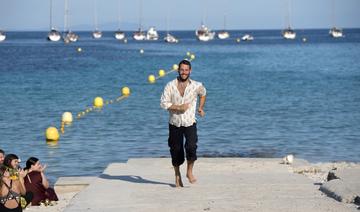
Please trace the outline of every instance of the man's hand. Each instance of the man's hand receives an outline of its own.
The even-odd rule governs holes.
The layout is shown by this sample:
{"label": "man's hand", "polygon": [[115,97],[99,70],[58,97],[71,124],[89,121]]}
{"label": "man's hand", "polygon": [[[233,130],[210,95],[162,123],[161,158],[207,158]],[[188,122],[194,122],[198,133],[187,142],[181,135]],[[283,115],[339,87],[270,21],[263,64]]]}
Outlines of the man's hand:
{"label": "man's hand", "polygon": [[178,106],[178,108],[179,106],[178,111],[183,113],[184,112],[188,109],[190,105],[188,104],[190,103],[187,103],[183,104]]}
{"label": "man's hand", "polygon": [[205,116],[205,112],[204,111],[201,107],[200,109],[199,107],[198,112],[201,117],[204,117]]}

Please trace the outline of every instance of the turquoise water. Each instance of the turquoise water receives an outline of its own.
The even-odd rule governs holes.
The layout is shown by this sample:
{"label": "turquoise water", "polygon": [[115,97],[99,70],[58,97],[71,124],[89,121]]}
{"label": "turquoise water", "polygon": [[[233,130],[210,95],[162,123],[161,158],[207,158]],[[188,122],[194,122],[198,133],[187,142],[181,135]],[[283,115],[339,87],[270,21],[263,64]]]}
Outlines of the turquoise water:
{"label": "turquoise water", "polygon": [[[298,32],[298,39],[294,41],[282,40],[279,31],[254,31],[255,40],[250,43],[236,43],[234,39],[245,32],[233,31],[231,40],[202,43],[196,41],[192,31],[175,32],[182,42],[175,45],[159,42],[136,42],[130,39],[127,45],[114,40],[110,32],[106,32],[103,40],[91,40],[89,31],[80,33],[80,41],[69,45],[61,43],[50,43],[45,40],[46,32],[10,32],[6,41],[0,44],[0,94],[1,98],[0,129],[0,148],[20,156],[24,162],[29,156],[35,156],[48,165],[47,174],[53,182],[58,176],[87,175],[98,175],[109,163],[126,161],[130,157],[169,157],[167,142],[167,112],[160,109],[159,99],[165,83],[177,76],[172,73],[152,84],[147,83],[148,74],[157,74],[159,69],[170,70],[173,64],[186,57],[187,50],[197,55],[193,65],[192,78],[204,83],[208,91],[205,118],[198,118],[199,140],[198,155],[210,157],[281,157],[289,153],[311,161],[360,161],[360,30],[345,30],[346,37],[338,40],[329,38],[326,30],[308,30]],[[75,119],[73,125],[66,128],[57,145],[47,145],[44,138],[45,129],[51,125],[59,127],[62,113],[69,110],[74,115],[92,105],[94,97],[100,96],[107,100],[119,97],[123,86],[129,86],[132,92],[130,97],[118,103],[108,105],[101,110],[89,113],[81,119]],[[308,42],[302,43],[301,37],[306,37]],[[76,51],[77,47],[83,48],[81,54]],[[138,52],[144,48],[144,55]]]}

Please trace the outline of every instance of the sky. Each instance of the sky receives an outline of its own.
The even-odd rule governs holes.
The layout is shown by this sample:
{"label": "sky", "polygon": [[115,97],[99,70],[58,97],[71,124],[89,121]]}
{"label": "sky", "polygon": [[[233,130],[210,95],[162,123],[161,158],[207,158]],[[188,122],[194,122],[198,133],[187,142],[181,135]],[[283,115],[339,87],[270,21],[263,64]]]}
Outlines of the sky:
{"label": "sky", "polygon": [[[342,28],[360,28],[360,0],[237,0],[69,0],[69,17],[70,27],[73,31],[80,30],[93,30],[95,26],[95,10],[97,14],[98,28],[102,30],[115,30],[120,26],[122,30],[137,30],[140,23],[140,17],[142,17],[141,22],[144,29],[154,25],[158,30],[194,30],[199,27],[203,20],[210,29],[235,29],[239,30],[256,29],[282,29],[290,23],[291,27],[295,29],[322,28],[329,28],[335,25]],[[0,29],[10,31],[49,30],[50,20],[50,0],[0,0]],[[64,0],[53,0],[53,26],[61,30],[64,28]],[[292,7],[287,7],[289,2]],[[95,1],[97,6],[94,10]],[[226,20],[224,27],[224,16]]]}

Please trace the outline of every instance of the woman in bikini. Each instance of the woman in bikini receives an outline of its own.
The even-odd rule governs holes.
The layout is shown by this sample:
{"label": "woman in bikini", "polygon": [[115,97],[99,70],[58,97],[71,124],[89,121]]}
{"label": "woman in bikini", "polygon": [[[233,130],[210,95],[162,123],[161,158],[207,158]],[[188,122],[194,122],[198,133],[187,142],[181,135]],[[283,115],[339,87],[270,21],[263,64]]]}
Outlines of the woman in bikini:
{"label": "woman in bikini", "polygon": [[26,174],[23,170],[19,170],[19,175],[17,179],[12,179],[10,175],[10,173],[7,167],[2,165],[0,168],[0,211],[3,212],[21,212],[22,210],[20,202],[20,197],[21,195],[25,195],[26,192],[24,184],[24,178]]}

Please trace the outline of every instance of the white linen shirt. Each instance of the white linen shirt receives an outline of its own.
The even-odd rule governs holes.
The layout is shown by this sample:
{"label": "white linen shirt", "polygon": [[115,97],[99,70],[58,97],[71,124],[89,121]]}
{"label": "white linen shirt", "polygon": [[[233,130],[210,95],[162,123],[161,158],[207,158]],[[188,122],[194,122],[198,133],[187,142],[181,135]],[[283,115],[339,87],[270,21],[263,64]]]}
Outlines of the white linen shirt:
{"label": "white linen shirt", "polygon": [[161,96],[160,105],[163,109],[167,110],[173,105],[179,105],[189,103],[189,108],[183,113],[176,112],[169,110],[169,124],[179,127],[183,126],[184,127],[188,127],[194,124],[196,121],[195,115],[197,102],[197,96],[206,96],[206,90],[202,83],[194,80],[189,79],[189,83],[186,87],[184,92],[184,96],[181,95],[177,87],[178,83],[178,79],[175,79],[167,83]]}

